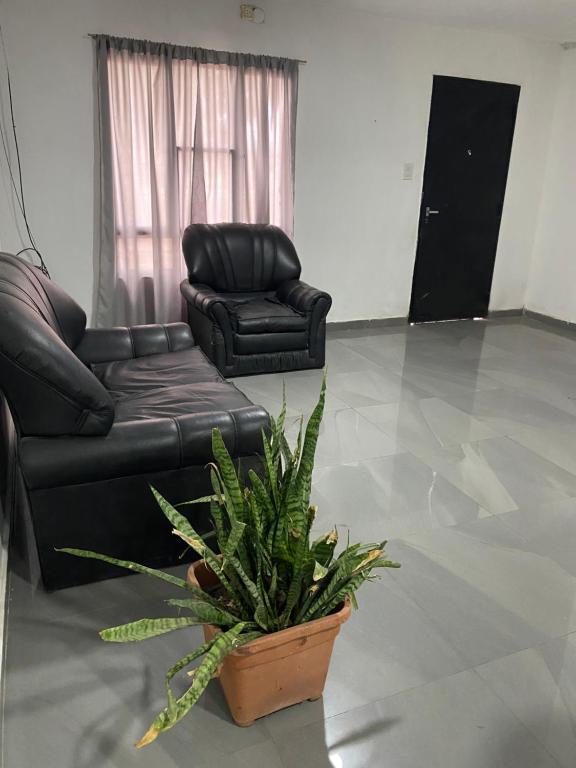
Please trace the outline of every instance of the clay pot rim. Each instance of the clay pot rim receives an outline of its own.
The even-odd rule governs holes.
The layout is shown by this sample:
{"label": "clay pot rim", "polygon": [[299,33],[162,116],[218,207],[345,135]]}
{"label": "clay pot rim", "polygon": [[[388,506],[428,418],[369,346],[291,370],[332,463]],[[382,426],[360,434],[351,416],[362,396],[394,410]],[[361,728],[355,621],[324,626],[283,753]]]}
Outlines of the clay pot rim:
{"label": "clay pot rim", "polygon": [[[319,618],[270,633],[265,634],[245,644],[230,654],[237,657],[249,656],[265,649],[268,650],[304,638],[309,638],[317,634],[325,632],[346,622],[351,614],[351,604],[349,598],[345,598],[342,606],[338,611]],[[222,631],[220,627],[209,625],[218,632]]]}
{"label": "clay pot rim", "polygon": [[[319,618],[270,633],[265,634],[245,644],[228,655],[235,657],[242,657],[251,655],[265,649],[271,649],[302,638],[308,638],[336,627],[347,621],[351,614],[351,601],[347,596],[338,610]],[[188,580],[201,586],[196,577],[196,568],[203,568],[211,571],[203,560],[198,560],[190,565],[188,572]],[[216,632],[222,632],[221,628],[215,625],[205,624]]]}

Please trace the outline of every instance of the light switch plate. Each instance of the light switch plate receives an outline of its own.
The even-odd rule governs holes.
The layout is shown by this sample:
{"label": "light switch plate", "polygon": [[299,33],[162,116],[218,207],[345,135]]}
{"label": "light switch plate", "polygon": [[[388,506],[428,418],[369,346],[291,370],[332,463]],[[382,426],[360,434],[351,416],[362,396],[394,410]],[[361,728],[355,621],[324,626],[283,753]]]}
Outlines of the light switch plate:
{"label": "light switch plate", "polygon": [[404,162],[403,167],[402,180],[413,180],[414,172],[414,162]]}
{"label": "light switch plate", "polygon": [[248,4],[240,4],[240,17],[242,20],[249,21],[256,24],[263,24],[265,20],[265,10],[259,6]]}
{"label": "light switch plate", "polygon": [[245,20],[254,21],[254,16],[255,6],[248,4],[240,4],[240,18]]}

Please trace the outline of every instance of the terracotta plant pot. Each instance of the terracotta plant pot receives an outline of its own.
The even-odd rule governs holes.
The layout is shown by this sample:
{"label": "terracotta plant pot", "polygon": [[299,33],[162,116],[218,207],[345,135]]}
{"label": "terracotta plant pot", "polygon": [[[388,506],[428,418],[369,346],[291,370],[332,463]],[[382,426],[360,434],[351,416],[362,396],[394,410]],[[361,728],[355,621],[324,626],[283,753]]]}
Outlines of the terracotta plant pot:
{"label": "terracotta plant pot", "polygon": [[[351,612],[350,604],[347,599],[339,611],[322,618],[258,638],[228,655],[219,669],[219,678],[233,719],[239,726],[249,726],[258,718],[305,700],[314,700],[320,698],[323,692],[335,638],[339,632],[341,624],[348,620]],[[190,583],[203,589],[209,589],[219,583],[216,574],[201,560],[191,565],[188,571],[188,579]],[[221,630],[217,627],[207,624],[203,626],[205,639],[209,640]]]}

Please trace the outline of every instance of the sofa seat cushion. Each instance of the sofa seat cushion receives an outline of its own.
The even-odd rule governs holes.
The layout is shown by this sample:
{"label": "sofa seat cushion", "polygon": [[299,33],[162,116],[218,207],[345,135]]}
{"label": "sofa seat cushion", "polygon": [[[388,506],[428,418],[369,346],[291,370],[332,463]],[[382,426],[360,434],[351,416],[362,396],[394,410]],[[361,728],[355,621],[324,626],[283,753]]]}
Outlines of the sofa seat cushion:
{"label": "sofa seat cushion", "polygon": [[204,465],[213,459],[211,444],[212,428],[219,427],[229,450],[235,456],[251,456],[262,452],[261,431],[268,428],[268,415],[262,407],[254,405],[231,383],[221,380],[190,385],[166,386],[125,396],[116,401],[115,423],[106,437],[44,439],[40,438],[25,438],[21,441],[20,452],[24,475],[29,488],[34,489],[82,483],[140,474],[145,482],[146,474],[195,465]]}
{"label": "sofa seat cushion", "polygon": [[252,404],[233,384],[221,380],[214,382],[204,382],[168,387],[162,387],[125,396],[116,402],[116,422],[145,420],[159,418],[178,418],[191,414],[234,410]]}
{"label": "sofa seat cushion", "polygon": [[280,332],[289,332],[306,331],[308,324],[308,318],[287,305],[283,304],[274,298],[266,297],[262,298],[255,298],[237,303],[228,301],[227,305],[235,331],[239,334],[258,334]]}
{"label": "sofa seat cushion", "polygon": [[106,363],[93,364],[92,370],[100,381],[116,400],[129,395],[169,387],[207,382],[221,382],[223,378],[199,347],[192,347],[184,350]]}

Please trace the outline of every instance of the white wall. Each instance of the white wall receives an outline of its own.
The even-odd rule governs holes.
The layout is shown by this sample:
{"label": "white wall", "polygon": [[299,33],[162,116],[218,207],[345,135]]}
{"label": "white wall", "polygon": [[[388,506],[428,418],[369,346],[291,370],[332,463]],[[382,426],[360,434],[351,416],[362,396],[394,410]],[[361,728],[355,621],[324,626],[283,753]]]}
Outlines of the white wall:
{"label": "white wall", "polygon": [[[433,73],[519,83],[522,89],[492,293],[491,309],[523,307],[546,153],[556,71],[562,53],[558,46],[490,33],[413,24],[363,12],[337,10],[324,3],[274,0],[262,0],[268,17],[262,26],[239,21],[238,0],[49,0],[0,0],[0,12],[11,62],[30,218],[54,278],[89,310],[91,304],[93,203],[92,61],[91,42],[82,36],[90,31],[234,50],[260,52],[308,59],[301,71],[297,141],[296,240],[306,280],[332,292],[335,301],[330,320],[404,316],[409,306],[428,115]],[[0,241],[3,248],[15,250],[21,245],[0,187]],[[404,161],[415,162],[415,181],[400,180]]]}
{"label": "white wall", "polygon": [[563,51],[558,93],[552,129],[548,160],[526,304],[529,309],[571,322],[576,322],[576,237],[574,225],[576,214],[576,50]]}

